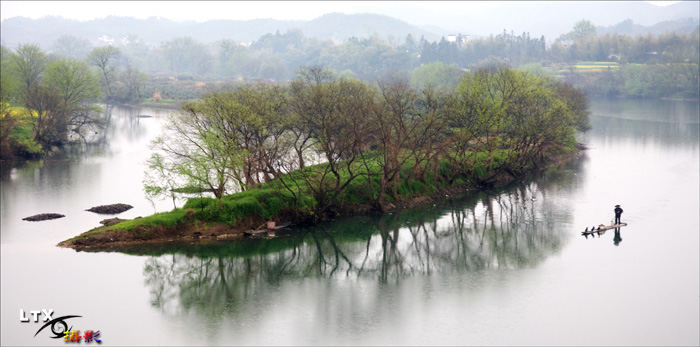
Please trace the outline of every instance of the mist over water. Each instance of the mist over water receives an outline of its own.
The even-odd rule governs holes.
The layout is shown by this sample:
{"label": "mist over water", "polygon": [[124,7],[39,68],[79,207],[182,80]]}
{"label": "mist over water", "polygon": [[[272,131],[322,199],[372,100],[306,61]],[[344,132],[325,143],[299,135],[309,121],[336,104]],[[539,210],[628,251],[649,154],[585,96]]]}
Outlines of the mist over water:
{"label": "mist over water", "polygon": [[[42,333],[33,337],[41,325],[17,322],[18,309],[53,308],[56,315],[82,315],[71,322],[75,328],[101,330],[104,344],[175,345],[465,345],[698,345],[700,341],[699,237],[700,183],[700,113],[697,102],[658,100],[592,100],[592,129],[578,138],[590,148],[558,170],[551,170],[504,188],[457,197],[446,196],[441,203],[391,215],[341,218],[309,228],[291,228],[288,235],[266,240],[197,244],[188,242],[156,246],[134,246],[113,252],[89,253],[57,248],[54,244],[97,226],[104,217],[83,211],[95,205],[122,202],[135,206],[118,217],[129,218],[153,214],[154,208],[143,196],[141,184],[148,143],[158,132],[165,110],[114,108],[105,143],[61,159],[2,168],[1,220],[2,252],[2,345],[46,345],[55,342]],[[615,204],[622,204],[624,228],[585,238],[580,233],[587,227],[610,222]],[[67,217],[47,222],[28,223],[20,219],[42,212],[60,212]],[[162,200],[155,210],[169,210],[171,202]],[[151,114],[153,118],[137,118],[138,114]]]}

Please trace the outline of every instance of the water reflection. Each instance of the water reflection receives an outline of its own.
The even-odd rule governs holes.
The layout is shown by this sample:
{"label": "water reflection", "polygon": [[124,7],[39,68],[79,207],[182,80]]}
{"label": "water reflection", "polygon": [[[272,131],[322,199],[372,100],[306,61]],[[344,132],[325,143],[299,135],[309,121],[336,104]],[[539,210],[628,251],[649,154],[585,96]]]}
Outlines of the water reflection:
{"label": "water reflection", "polygon": [[[14,318],[19,308],[52,307],[58,311],[71,311],[77,300],[101,303],[97,309],[81,313],[102,321],[98,327],[117,332],[129,320],[139,316],[144,323],[127,334],[110,334],[117,345],[289,345],[415,345],[446,344],[506,345],[603,344],[628,345],[651,344],[698,345],[698,190],[699,117],[697,103],[654,104],[635,100],[619,100],[607,110],[602,102],[593,103],[595,128],[581,138],[590,148],[563,170],[528,183],[485,195],[474,195],[398,215],[345,219],[307,229],[295,229],[291,236],[237,243],[171,245],[123,250],[143,257],[108,254],[93,255],[55,248],[55,244],[95,226],[103,218],[83,210],[104,203],[124,202],[136,206],[125,219],[153,212],[140,186],[149,139],[160,134],[160,119],[114,113],[110,134],[129,136],[128,128],[141,132],[139,124],[148,132],[116,139],[104,156],[69,161],[77,167],[62,167],[60,161],[44,164],[51,169],[41,173],[41,165],[28,163],[23,167],[0,166],[13,179],[2,177],[1,201],[2,263],[2,346],[42,342],[26,339],[37,331],[23,331]],[[634,242],[615,248],[613,231],[594,241],[578,238],[580,232],[611,217],[610,206],[619,203],[626,206],[626,238],[633,234]],[[99,281],[76,281],[76,276],[66,276],[66,269],[85,269],[104,274]],[[61,212],[67,218],[39,223],[21,221],[23,217],[42,212]],[[658,229],[674,229],[674,242],[659,242]],[[37,277],[51,284],[51,292],[30,285]],[[593,320],[600,323],[596,329],[579,329]],[[653,120],[676,117],[681,125]],[[627,130],[633,126],[644,138]]]}
{"label": "water reflection", "polygon": [[142,123],[146,121],[143,117],[164,117],[172,111],[168,110],[150,109],[143,108],[106,105],[100,121],[104,123],[99,127],[94,127],[78,141],[66,144],[57,149],[50,151],[43,160],[4,162],[0,167],[0,178],[3,182],[11,180],[18,176],[24,176],[33,174],[41,176],[44,171],[51,172],[51,176],[62,178],[72,174],[63,167],[74,166],[66,164],[67,160],[78,165],[81,161],[96,161],[102,159],[109,159],[124,148],[135,142],[142,142],[149,134],[149,128]]}
{"label": "water reflection", "polygon": [[458,199],[450,199],[438,206],[430,206],[398,214],[367,217],[348,218],[310,228],[296,228],[286,236],[265,240],[246,240],[241,242],[189,243],[132,246],[113,250],[131,254],[149,255],[143,270],[153,306],[170,313],[193,309],[203,314],[230,313],[253,296],[272,291],[284,281],[316,278],[360,280],[375,280],[381,284],[396,283],[410,276],[475,272],[491,268],[514,269],[536,266],[550,255],[559,251],[570,234],[566,229],[571,217],[567,209],[547,199],[549,193],[575,181],[572,171],[563,170],[539,177],[536,181],[516,185],[498,192],[472,194]]}
{"label": "water reflection", "polygon": [[683,148],[696,145],[698,137],[700,137],[700,105],[696,102],[691,102],[668,100],[633,100],[597,99],[591,106],[591,112],[594,116],[591,120],[592,127],[596,130],[597,136],[608,138],[622,138],[631,140],[634,145],[644,145],[659,144],[664,147]]}
{"label": "water reflection", "polygon": [[619,245],[622,240],[620,232],[620,227],[616,227],[614,230],[614,236],[613,241],[615,246],[619,246]]}

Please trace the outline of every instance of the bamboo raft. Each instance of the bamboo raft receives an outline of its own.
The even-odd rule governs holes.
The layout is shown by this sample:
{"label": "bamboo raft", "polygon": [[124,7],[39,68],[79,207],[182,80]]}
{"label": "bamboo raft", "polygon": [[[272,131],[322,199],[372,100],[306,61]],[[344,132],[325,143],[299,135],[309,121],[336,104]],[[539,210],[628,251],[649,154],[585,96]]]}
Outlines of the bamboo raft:
{"label": "bamboo raft", "polygon": [[582,232],[582,235],[590,235],[602,232],[611,229],[624,226],[627,226],[627,223],[619,223],[621,224],[616,224],[605,226],[604,224],[600,224],[597,229]]}

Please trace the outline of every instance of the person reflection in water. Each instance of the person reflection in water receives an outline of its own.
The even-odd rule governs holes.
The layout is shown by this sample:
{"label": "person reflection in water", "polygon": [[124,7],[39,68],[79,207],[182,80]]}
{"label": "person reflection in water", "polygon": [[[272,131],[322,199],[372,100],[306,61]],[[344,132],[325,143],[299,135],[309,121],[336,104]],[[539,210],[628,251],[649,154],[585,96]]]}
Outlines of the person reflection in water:
{"label": "person reflection in water", "polygon": [[615,246],[619,246],[619,244],[622,240],[620,232],[620,227],[616,227],[614,230],[614,240],[613,238],[614,244]]}

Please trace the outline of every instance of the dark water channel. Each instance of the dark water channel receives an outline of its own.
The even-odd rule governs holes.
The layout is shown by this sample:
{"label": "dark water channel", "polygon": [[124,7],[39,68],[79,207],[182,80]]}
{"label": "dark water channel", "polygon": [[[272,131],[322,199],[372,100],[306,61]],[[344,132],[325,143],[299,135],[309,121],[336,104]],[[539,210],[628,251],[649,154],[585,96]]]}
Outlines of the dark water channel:
{"label": "dark water channel", "polygon": [[[157,135],[166,110],[114,108],[105,142],[58,158],[19,166],[3,165],[1,173],[2,345],[65,345],[62,339],[51,340],[48,328],[33,337],[43,323],[19,322],[19,310],[54,309],[54,316],[81,315],[68,323],[78,330],[101,330],[102,345],[618,345],[700,345],[700,113],[697,102],[675,101],[593,100],[592,130],[579,138],[591,148],[560,169],[549,171],[499,190],[446,198],[440,203],[392,215],[342,218],[310,228],[292,228],[287,236],[272,239],[201,244],[185,243],[131,247],[117,252],[89,253],[57,248],[54,244],[94,227],[106,217],[83,211],[95,205],[122,202],[135,206],[119,218],[153,214],[154,208],[143,196],[141,185],[148,141]],[[610,222],[614,204],[623,205],[625,228],[585,238],[579,234],[585,227]],[[67,217],[45,222],[25,222],[22,218],[42,212],[59,212]],[[171,209],[171,201],[158,202],[156,211]]]}

